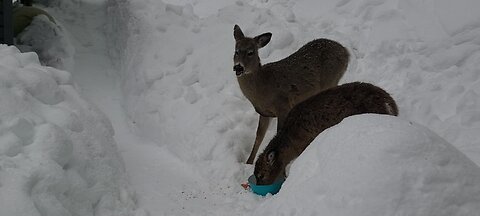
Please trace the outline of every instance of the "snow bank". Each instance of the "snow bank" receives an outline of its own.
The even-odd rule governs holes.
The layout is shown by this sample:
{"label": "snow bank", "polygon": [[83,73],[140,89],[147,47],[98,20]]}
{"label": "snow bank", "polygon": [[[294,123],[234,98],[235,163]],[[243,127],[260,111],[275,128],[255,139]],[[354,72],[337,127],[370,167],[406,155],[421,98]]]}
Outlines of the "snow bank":
{"label": "snow bank", "polygon": [[254,215],[356,215],[360,216],[377,215],[414,215],[435,216],[476,215],[480,210],[480,168],[450,144],[425,127],[391,116],[366,114],[347,118],[338,125],[327,130],[316,139],[292,165],[290,175],[279,193],[258,207]]}
{"label": "snow bank", "polygon": [[123,162],[118,153],[113,138],[113,130],[107,118],[94,107],[80,97],[72,84],[70,73],[52,68],[41,66],[36,53],[21,53],[16,48],[0,45],[0,215],[32,216],[37,215],[51,216],[82,215],[133,215],[136,206],[132,192],[129,188],[125,176]]}

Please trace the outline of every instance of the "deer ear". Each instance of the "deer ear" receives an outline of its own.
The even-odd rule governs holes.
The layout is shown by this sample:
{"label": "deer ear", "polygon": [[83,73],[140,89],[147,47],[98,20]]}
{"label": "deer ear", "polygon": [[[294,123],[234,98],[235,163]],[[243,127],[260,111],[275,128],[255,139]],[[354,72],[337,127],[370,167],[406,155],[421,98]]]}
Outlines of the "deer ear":
{"label": "deer ear", "polygon": [[267,162],[269,165],[273,165],[274,161],[275,163],[276,157],[276,152],[274,151],[270,151],[267,155]]}
{"label": "deer ear", "polygon": [[234,36],[235,40],[239,40],[244,38],[245,37],[242,31],[238,25],[235,25],[234,28]]}
{"label": "deer ear", "polygon": [[261,48],[268,44],[272,36],[272,33],[268,32],[263,34],[262,34],[258,36],[257,36],[254,38],[257,43],[259,49],[260,48]]}

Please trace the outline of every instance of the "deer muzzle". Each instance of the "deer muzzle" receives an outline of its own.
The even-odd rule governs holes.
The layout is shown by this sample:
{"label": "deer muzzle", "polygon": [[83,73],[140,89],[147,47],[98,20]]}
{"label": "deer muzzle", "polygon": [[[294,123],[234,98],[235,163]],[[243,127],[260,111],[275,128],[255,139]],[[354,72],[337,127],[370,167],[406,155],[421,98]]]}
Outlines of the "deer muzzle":
{"label": "deer muzzle", "polygon": [[245,72],[245,68],[241,65],[239,64],[235,64],[237,65],[234,65],[233,69],[236,73],[236,76],[240,76]]}

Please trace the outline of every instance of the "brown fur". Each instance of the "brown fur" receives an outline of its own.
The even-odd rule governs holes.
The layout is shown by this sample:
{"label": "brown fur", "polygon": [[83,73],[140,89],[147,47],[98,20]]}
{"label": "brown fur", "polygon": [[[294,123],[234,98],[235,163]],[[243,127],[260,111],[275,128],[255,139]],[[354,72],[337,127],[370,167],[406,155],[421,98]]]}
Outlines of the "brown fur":
{"label": "brown fur", "polygon": [[278,176],[285,173],[285,166],[301,154],[304,150],[315,138],[319,134],[326,129],[341,122],[345,117],[365,113],[372,113],[385,114],[398,116],[398,109],[395,102],[391,96],[382,89],[371,84],[365,83],[355,82],[342,85],[329,89],[318,94],[299,104],[291,110],[286,119],[282,128],[277,133],[257,160],[254,173],[257,178],[257,184],[271,184]]}
{"label": "brown fur", "polygon": [[[281,127],[287,114],[295,105],[320,92],[328,88],[336,86],[343,75],[347,67],[349,59],[349,53],[343,46],[334,41],[326,39],[317,39],[310,42],[302,47],[296,52],[282,60],[263,65],[261,65],[258,55],[258,49],[266,45],[270,41],[271,33],[265,33],[253,38],[245,37],[240,28],[236,25],[234,29],[234,35],[236,42],[234,60],[235,67],[234,68],[237,72],[237,79],[243,93],[253,105],[255,109],[260,115],[255,142],[251,153],[247,163],[252,164],[269,124],[271,117],[278,117],[278,122],[277,129]],[[242,74],[238,75],[238,67],[245,70]]]}

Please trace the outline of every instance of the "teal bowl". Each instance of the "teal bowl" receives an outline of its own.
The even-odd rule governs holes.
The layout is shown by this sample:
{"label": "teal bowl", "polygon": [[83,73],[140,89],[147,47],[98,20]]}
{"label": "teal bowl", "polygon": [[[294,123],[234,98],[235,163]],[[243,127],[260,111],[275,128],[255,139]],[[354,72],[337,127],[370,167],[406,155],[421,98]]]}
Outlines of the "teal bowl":
{"label": "teal bowl", "polygon": [[256,179],[254,175],[252,175],[248,178],[248,182],[250,187],[253,193],[263,196],[267,195],[269,193],[273,195],[279,192],[283,183],[285,180],[285,178],[283,177],[277,179],[273,184],[267,185],[257,185],[256,183]]}

